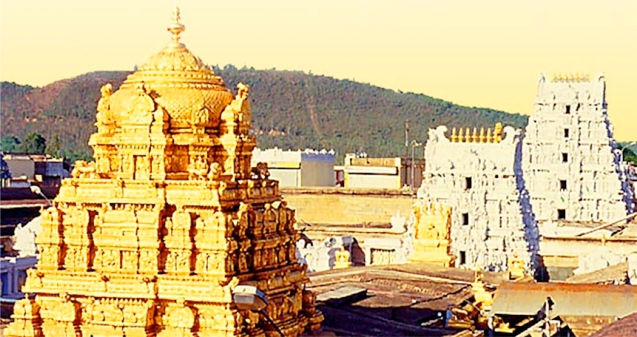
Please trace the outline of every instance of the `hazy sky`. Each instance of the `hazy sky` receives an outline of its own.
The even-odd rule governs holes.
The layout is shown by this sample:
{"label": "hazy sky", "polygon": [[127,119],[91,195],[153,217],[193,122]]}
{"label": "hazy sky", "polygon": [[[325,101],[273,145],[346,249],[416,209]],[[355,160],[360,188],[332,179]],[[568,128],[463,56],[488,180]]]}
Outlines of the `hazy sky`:
{"label": "hazy sky", "polygon": [[637,0],[578,1],[442,0],[387,1],[383,0],[261,1],[177,1],[119,0],[101,1],[1,0],[0,5],[0,76],[1,80],[40,86],[95,70],[132,70],[162,48],[170,38],[165,28],[170,21],[172,9],[178,4],[187,29],[181,40],[208,64],[245,66],[263,69],[297,70],[368,83],[386,88],[425,94],[463,105],[495,108],[509,112],[532,113],[539,73],[589,73],[591,77],[601,72],[606,74],[609,112],[617,140],[637,140]]}

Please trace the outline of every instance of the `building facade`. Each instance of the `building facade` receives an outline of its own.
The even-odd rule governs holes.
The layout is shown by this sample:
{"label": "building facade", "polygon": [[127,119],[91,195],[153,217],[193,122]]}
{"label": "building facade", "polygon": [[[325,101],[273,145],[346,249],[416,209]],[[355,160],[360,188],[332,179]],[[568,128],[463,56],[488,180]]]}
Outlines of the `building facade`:
{"label": "building facade", "polygon": [[531,201],[536,218],[539,222],[564,220],[577,221],[608,222],[623,218],[632,208],[633,193],[627,175],[627,167],[620,164],[621,155],[613,138],[613,130],[607,114],[607,104],[605,95],[606,83],[602,75],[595,78],[570,76],[566,77],[557,77],[550,81],[542,74],[539,81],[534,115],[530,117],[525,132],[523,144],[523,166],[526,185],[531,195]]}
{"label": "building facade", "polygon": [[325,150],[319,151],[307,149],[303,151],[282,150],[277,148],[262,150],[255,148],[252,154],[252,166],[256,167],[259,162],[267,163],[269,172],[271,178],[279,181],[280,187],[332,187],[336,183],[334,171],[335,156],[334,152]]}
{"label": "building facade", "polygon": [[399,189],[405,187],[411,187],[415,190],[422,182],[422,173],[424,169],[424,159],[420,158],[378,158],[360,157],[353,154],[347,154],[345,158],[343,169],[344,188],[376,188]]}

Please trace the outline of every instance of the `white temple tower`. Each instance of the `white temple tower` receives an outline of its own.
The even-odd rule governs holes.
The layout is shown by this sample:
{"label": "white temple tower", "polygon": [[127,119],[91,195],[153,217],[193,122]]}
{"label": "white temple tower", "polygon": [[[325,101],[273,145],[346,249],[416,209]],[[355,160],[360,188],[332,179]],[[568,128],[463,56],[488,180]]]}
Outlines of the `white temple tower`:
{"label": "white temple tower", "polygon": [[450,252],[454,255],[457,267],[473,268],[478,267],[494,271],[505,271],[510,261],[515,255],[526,262],[526,270],[535,269],[535,258],[538,247],[538,232],[536,223],[531,212],[528,197],[521,174],[521,156],[520,131],[508,126],[503,128],[499,122],[493,131],[461,129],[457,134],[454,128],[450,139],[445,136],[447,126],[439,126],[436,130],[430,129],[425,151],[426,167],[423,177],[423,183],[418,192],[416,206],[431,203],[442,203],[452,207],[450,242]]}
{"label": "white temple tower", "polygon": [[599,222],[612,221],[625,216],[632,206],[632,191],[620,164],[619,151],[613,139],[612,130],[607,114],[607,104],[605,98],[606,83],[602,75],[590,80],[588,76],[559,76],[549,82],[544,75],[540,75],[535,112],[529,119],[523,143],[523,165],[525,184],[530,194],[533,211],[538,222],[551,221],[588,221]]}

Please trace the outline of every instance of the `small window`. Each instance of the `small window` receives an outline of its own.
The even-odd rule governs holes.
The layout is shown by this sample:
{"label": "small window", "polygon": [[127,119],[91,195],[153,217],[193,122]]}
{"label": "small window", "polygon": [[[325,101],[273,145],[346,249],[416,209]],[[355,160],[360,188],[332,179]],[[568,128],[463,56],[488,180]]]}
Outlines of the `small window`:
{"label": "small window", "polygon": [[564,131],[564,138],[570,138],[570,130],[567,128],[565,128]]}
{"label": "small window", "polygon": [[462,213],[462,225],[466,226],[469,225],[469,214],[467,213]]}
{"label": "small window", "polygon": [[463,265],[466,264],[466,252],[464,251],[460,251],[459,254],[459,265]]}
{"label": "small window", "polygon": [[570,105],[566,105],[565,108],[565,112],[566,114],[570,114],[571,110],[571,106]]}
{"label": "small window", "polygon": [[560,180],[560,190],[563,191],[567,190],[567,181],[565,180]]}
{"label": "small window", "polygon": [[558,219],[562,220],[565,219],[566,219],[566,210],[564,209],[558,209]]}
{"label": "small window", "polygon": [[470,177],[466,177],[465,180],[465,189],[467,189],[467,190],[472,188],[472,178]]}
{"label": "small window", "polygon": [[563,153],[561,154],[562,156],[562,161],[563,163],[567,163],[568,161],[568,153]]}

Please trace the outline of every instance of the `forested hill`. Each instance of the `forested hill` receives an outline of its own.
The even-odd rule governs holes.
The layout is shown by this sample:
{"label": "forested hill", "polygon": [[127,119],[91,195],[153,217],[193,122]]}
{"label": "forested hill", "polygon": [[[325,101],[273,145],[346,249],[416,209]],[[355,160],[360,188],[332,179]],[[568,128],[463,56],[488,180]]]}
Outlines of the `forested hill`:
{"label": "forested hill", "polygon": [[[497,121],[520,128],[526,124],[527,116],[486,109],[463,107],[438,99],[419,94],[397,92],[366,84],[298,72],[269,70],[237,69],[231,65],[215,71],[223,77],[229,89],[236,93],[237,82],[249,83],[254,130],[257,136],[260,148],[278,147],[285,149],[335,149],[339,162],[346,152],[364,151],[371,156],[399,156],[403,154],[405,141],[404,128],[405,120],[409,120],[409,138],[425,143],[428,129],[443,124],[453,127],[492,127]],[[15,137],[22,141],[28,133],[39,132],[47,141],[49,152],[56,151],[75,157],[80,154],[90,155],[91,151],[87,144],[89,136],[96,130],[94,125],[96,104],[100,96],[100,87],[109,81],[117,89],[129,72],[92,72],[75,78],[56,82],[41,88],[20,85],[5,82],[1,83],[1,112],[3,148],[7,137]]]}

